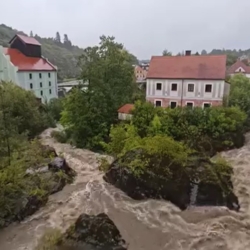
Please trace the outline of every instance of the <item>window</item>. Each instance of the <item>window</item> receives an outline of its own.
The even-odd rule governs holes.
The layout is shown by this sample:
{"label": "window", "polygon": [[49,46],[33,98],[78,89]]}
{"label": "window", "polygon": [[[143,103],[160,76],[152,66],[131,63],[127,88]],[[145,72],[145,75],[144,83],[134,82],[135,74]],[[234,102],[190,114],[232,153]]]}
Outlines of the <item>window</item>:
{"label": "window", "polygon": [[173,91],[177,91],[177,84],[175,83],[173,83],[171,87],[172,92]]}
{"label": "window", "polygon": [[204,108],[208,108],[212,106],[211,105],[210,103],[204,103],[203,106]]}
{"label": "window", "polygon": [[51,76],[51,74],[49,72],[48,75],[49,79]]}
{"label": "window", "polygon": [[32,79],[32,73],[29,74],[29,79]]}
{"label": "window", "polygon": [[156,86],[156,90],[162,90],[162,84],[161,83],[157,83]]}
{"label": "window", "polygon": [[30,89],[33,89],[33,85],[34,84],[30,83]]}
{"label": "window", "polygon": [[188,84],[188,92],[194,92],[194,84]]}
{"label": "window", "polygon": [[186,105],[187,107],[192,108],[193,108],[193,103],[191,102],[187,102]]}
{"label": "window", "polygon": [[170,105],[171,109],[172,109],[176,108],[177,104],[177,102],[170,102]]}
{"label": "window", "polygon": [[42,78],[42,74],[40,72],[39,74],[39,78]]}
{"label": "window", "polygon": [[40,91],[41,96],[43,96],[43,91]]}
{"label": "window", "polygon": [[49,86],[51,86],[51,82],[49,80]]}
{"label": "window", "polygon": [[42,82],[40,82],[40,86],[42,89]]}
{"label": "window", "polygon": [[212,91],[212,85],[211,84],[207,84],[205,87],[205,92],[211,93]]}
{"label": "window", "polygon": [[162,105],[161,104],[162,102],[158,100],[159,101],[155,101],[155,106],[157,107],[161,107]]}
{"label": "window", "polygon": [[52,94],[52,90],[50,88],[49,93],[50,94]]}

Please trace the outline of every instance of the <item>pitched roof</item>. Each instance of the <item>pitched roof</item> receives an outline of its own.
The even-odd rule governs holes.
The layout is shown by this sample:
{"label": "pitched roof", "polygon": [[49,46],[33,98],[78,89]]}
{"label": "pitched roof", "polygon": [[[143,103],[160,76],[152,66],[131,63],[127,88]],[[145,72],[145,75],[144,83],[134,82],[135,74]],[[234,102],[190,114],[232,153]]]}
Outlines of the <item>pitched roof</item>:
{"label": "pitched roof", "polygon": [[14,65],[19,68],[17,69],[20,71],[55,71],[57,70],[55,66],[49,62],[44,58],[34,57],[28,57],[21,53],[19,50],[10,48],[4,48],[4,52],[5,54],[10,56],[10,59],[13,65]]}
{"label": "pitched roof", "polygon": [[118,109],[118,113],[121,113],[130,114],[133,108],[134,108],[134,104],[126,104],[124,105]]}
{"label": "pitched roof", "polygon": [[36,45],[41,46],[41,45],[35,38],[22,35],[18,34],[17,34],[10,40],[9,44],[10,43],[15,39],[18,37],[20,39],[25,43],[28,44],[32,45]]}
{"label": "pitched roof", "polygon": [[225,79],[226,73],[226,55],[206,55],[202,56],[152,56],[147,76],[147,78],[154,78],[163,79],[161,78],[170,79]]}
{"label": "pitched roof", "polygon": [[250,66],[245,65],[244,62],[240,61],[242,60],[238,60],[232,65],[231,65],[227,71],[228,74],[232,74],[237,73],[236,71],[240,68],[242,68],[245,72],[243,73],[250,73]]}

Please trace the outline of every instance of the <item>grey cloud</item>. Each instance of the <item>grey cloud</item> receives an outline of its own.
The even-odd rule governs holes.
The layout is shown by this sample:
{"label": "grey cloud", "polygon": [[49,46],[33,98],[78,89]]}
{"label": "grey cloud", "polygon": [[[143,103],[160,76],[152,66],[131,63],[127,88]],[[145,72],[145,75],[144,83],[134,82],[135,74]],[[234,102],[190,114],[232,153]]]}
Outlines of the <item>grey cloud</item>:
{"label": "grey cloud", "polygon": [[90,46],[98,43],[99,36],[103,34],[108,35],[114,35],[118,41],[123,43],[127,49],[140,58],[148,58],[152,55],[160,54],[165,48],[175,53],[187,49],[191,49],[198,52],[204,48],[208,50],[215,48],[230,48],[243,49],[250,48],[248,28],[249,29],[250,18],[248,11],[250,8],[250,0],[244,0],[239,1],[231,0],[135,0],[34,0],[9,0],[1,3],[0,14],[0,22],[28,33],[32,31],[42,36],[53,37],[58,30],[61,34],[67,33],[72,42],[82,47]]}

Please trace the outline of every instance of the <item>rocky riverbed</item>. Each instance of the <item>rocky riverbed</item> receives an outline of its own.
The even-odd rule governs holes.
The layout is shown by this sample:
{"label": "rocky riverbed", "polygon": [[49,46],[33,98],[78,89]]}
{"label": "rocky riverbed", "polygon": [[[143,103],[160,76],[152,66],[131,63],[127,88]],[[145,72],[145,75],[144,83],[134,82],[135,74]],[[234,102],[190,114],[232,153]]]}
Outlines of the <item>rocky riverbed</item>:
{"label": "rocky riverbed", "polygon": [[61,144],[54,141],[50,136],[51,128],[42,133],[42,142],[55,148],[58,154],[62,153],[69,165],[77,174],[74,183],[65,186],[63,190],[50,196],[48,203],[37,212],[20,223],[11,225],[0,232],[0,250],[33,250],[39,238],[50,228],[58,228],[64,232],[73,224],[82,213],[93,215],[106,213],[120,231],[122,237],[128,245],[128,250],[161,250],[165,249],[178,250],[243,250],[250,249],[250,161],[250,134],[247,135],[245,147],[222,153],[223,157],[232,162],[234,169],[234,176],[233,180],[235,192],[239,200],[241,207],[239,212],[232,211],[225,207],[192,207],[183,211],[169,202],[151,199],[139,201],[133,200],[120,190],[102,180],[104,175],[98,170],[98,161],[99,155],[88,150],[76,149],[67,144]]}

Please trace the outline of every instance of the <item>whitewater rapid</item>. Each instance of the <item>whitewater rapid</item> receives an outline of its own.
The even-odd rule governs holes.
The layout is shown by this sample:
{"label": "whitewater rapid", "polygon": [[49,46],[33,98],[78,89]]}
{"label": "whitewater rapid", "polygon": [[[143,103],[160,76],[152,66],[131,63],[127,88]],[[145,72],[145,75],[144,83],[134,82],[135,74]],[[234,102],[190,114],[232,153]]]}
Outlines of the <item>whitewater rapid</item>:
{"label": "whitewater rapid", "polygon": [[81,213],[96,214],[103,212],[107,213],[117,226],[128,245],[128,250],[162,250],[166,249],[173,250],[245,250],[250,249],[250,208],[249,204],[250,194],[250,134],[248,134],[245,146],[241,148],[222,153],[222,156],[229,160],[234,168],[234,176],[233,180],[236,194],[239,198],[241,209],[239,213],[231,211],[224,207],[207,207],[199,208],[193,207],[183,212],[169,202],[156,200],[136,201],[131,199],[118,189],[103,181],[103,175],[98,169],[98,161],[100,155],[87,150],[73,148],[69,145],[55,142],[50,136],[51,128],[42,133],[42,142],[55,148],[56,152],[63,155],[68,163],[78,174],[74,183],[65,187],[62,191],[51,196],[46,206],[19,224],[14,224],[0,232],[0,250],[33,250],[40,236],[49,228],[58,228],[63,231],[72,224]]}

